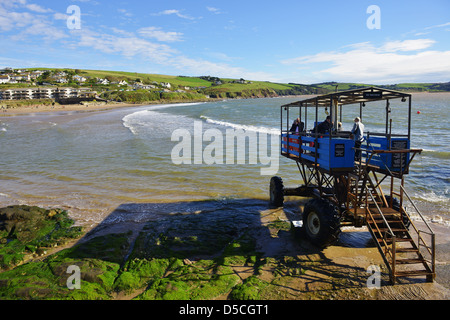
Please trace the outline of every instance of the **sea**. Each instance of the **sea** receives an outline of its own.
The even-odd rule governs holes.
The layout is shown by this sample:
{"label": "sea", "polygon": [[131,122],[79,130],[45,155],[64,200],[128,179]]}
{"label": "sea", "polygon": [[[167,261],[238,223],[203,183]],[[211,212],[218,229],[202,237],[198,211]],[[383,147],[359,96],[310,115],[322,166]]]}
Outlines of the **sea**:
{"label": "sea", "polygon": [[[246,203],[268,201],[270,177],[276,175],[282,177],[286,187],[296,187],[303,183],[295,162],[279,155],[280,106],[307,97],[282,97],[274,98],[231,100],[209,102],[140,106],[102,111],[34,113],[0,118],[0,207],[17,204],[66,208],[79,225],[91,226],[101,223],[110,213],[124,205],[139,205],[152,204],[156,208],[175,203],[189,207],[189,203],[204,200],[214,200],[223,203],[235,199],[247,199]],[[406,190],[427,220],[450,227],[450,128],[450,93],[416,93],[412,100],[412,133],[411,148],[423,149],[422,154],[417,154],[411,164],[410,173],[405,179]],[[385,132],[385,102],[372,102],[363,107],[363,122],[367,132]],[[393,133],[407,133],[408,102],[394,101],[390,103]],[[344,106],[342,122],[344,130],[351,130],[355,116],[359,116],[359,106]],[[320,109],[319,117],[325,119],[326,113]],[[312,111],[307,125],[314,122]],[[284,121],[294,121],[295,115]]]}

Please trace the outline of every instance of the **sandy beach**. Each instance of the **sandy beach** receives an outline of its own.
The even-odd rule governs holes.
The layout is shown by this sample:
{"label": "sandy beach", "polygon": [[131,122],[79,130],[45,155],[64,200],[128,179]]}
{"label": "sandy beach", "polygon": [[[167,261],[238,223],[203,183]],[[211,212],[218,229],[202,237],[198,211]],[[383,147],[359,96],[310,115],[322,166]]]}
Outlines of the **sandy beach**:
{"label": "sandy beach", "polygon": [[35,105],[12,108],[0,108],[0,116],[9,116],[29,114],[47,112],[62,112],[60,111],[69,112],[76,112],[97,111],[115,109],[117,108],[134,107],[140,106],[148,104],[135,104],[114,102],[102,103],[97,102],[95,103],[71,104],[61,105],[57,104],[53,105]]}

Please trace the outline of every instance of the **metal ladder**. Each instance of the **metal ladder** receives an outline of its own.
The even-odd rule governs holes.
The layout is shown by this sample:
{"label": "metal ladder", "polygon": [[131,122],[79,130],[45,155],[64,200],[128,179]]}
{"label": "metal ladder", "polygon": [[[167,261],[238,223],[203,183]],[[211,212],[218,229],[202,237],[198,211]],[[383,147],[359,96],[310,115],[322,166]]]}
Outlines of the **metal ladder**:
{"label": "metal ladder", "polygon": [[[389,271],[391,281],[394,285],[400,277],[407,277],[426,276],[426,280],[430,282],[434,281],[435,277],[435,235],[434,233],[404,188],[400,185],[400,193],[394,193],[403,199],[403,195],[405,195],[424,224],[425,230],[417,228],[410,216],[403,208],[402,203],[399,209],[383,206],[379,206],[366,185],[366,195],[370,196],[366,198],[366,225],[374,240],[378,248]],[[369,197],[371,198],[371,205],[369,205]]]}

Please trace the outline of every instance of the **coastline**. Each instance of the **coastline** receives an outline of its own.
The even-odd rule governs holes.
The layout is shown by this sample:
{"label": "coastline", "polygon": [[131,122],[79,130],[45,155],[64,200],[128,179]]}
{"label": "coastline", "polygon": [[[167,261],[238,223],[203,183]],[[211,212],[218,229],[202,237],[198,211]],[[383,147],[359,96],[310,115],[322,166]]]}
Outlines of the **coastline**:
{"label": "coastline", "polygon": [[[66,112],[78,112],[101,111],[114,109],[118,108],[137,107],[148,105],[170,104],[179,103],[215,102],[225,99],[219,98],[207,98],[209,99],[194,100],[156,101],[151,101],[140,103],[136,103],[118,102],[110,101],[106,103],[100,102],[77,104],[67,104],[63,105],[57,104],[52,105],[40,104],[10,108],[0,107],[0,117],[31,114],[35,113]],[[304,95],[282,95],[284,96],[255,98],[227,98],[224,100],[253,99],[278,98],[298,98],[306,96]],[[411,94],[445,94],[449,92],[408,92]],[[310,97],[315,95],[306,95]]]}
{"label": "coastline", "polygon": [[5,116],[11,116],[31,114],[36,113],[59,112],[63,111],[68,112],[79,112],[100,111],[113,109],[120,108],[133,107],[137,107],[147,105],[151,103],[136,104],[130,103],[86,103],[84,104],[73,104],[61,105],[57,104],[53,105],[42,105],[44,104],[37,105],[25,106],[7,109],[0,109],[0,117]]}

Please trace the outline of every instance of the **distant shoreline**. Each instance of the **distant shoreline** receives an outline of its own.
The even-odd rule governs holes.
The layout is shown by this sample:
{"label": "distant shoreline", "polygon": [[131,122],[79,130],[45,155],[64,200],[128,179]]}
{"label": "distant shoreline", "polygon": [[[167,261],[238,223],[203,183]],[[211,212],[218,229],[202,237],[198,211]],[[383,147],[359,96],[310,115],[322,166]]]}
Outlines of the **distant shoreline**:
{"label": "distant shoreline", "polygon": [[40,104],[4,109],[6,108],[0,109],[0,116],[8,116],[29,114],[38,113],[49,112],[72,111],[96,111],[110,109],[128,107],[137,106],[141,106],[141,104],[121,103],[90,103],[88,104],[75,104],[59,105],[61,104],[49,105]]}
{"label": "distant shoreline", "polygon": [[153,101],[154,102],[136,103],[96,103],[76,104],[58,105],[60,104],[52,105],[46,105],[42,104],[26,106],[5,109],[0,108],[0,117],[14,116],[41,113],[68,112],[79,112],[102,111],[121,108],[138,107],[148,105],[175,103],[197,102],[199,101],[178,101],[174,102],[164,101],[159,102]]}
{"label": "distant shoreline", "polygon": [[[111,102],[106,103],[98,102],[79,104],[67,104],[63,105],[57,104],[53,105],[43,104],[39,104],[9,108],[0,107],[0,117],[14,116],[39,113],[68,112],[78,112],[101,111],[114,109],[118,108],[137,107],[148,105],[170,104],[179,103],[215,102],[225,99],[219,98],[210,98],[206,100],[187,100],[165,101],[150,101],[141,103]],[[449,92],[409,92],[409,94],[449,94]],[[285,96],[271,97],[274,98],[293,98],[305,95],[287,95]],[[224,100],[254,99],[265,99],[263,98],[227,98]]]}

